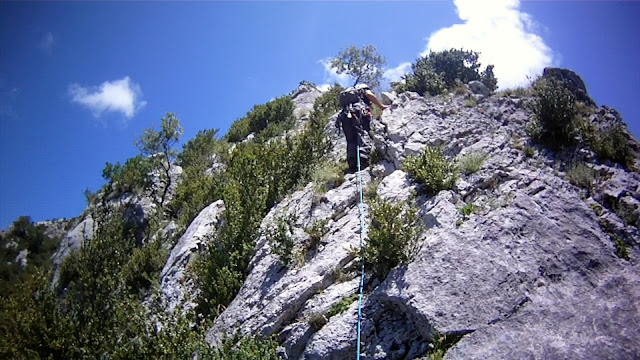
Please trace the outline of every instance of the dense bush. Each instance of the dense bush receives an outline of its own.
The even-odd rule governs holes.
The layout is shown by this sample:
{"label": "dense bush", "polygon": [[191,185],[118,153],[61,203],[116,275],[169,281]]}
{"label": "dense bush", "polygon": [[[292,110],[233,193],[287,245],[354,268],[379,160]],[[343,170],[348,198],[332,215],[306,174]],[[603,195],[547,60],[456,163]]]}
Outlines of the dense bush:
{"label": "dense bush", "polygon": [[136,193],[140,193],[151,185],[151,178],[149,174],[151,170],[151,160],[140,155],[138,155],[127,160],[123,167],[118,161],[114,164],[107,162],[102,173],[103,178],[108,182],[105,190],[112,192],[118,195],[129,192]]}
{"label": "dense bush", "polygon": [[318,97],[314,103],[313,111],[317,115],[323,115],[330,116],[342,109],[339,102],[339,95],[344,89],[343,87],[336,83],[328,89],[328,90]]}
{"label": "dense bush", "polygon": [[574,144],[577,135],[578,123],[576,116],[575,101],[575,97],[562,83],[550,78],[541,78],[533,84],[536,98],[532,105],[532,109],[535,123],[531,126],[536,130],[530,132],[534,140],[554,149]]}
{"label": "dense bush", "polygon": [[[15,220],[8,232],[0,235],[0,296],[11,294],[15,288],[19,286],[29,275],[40,270],[47,270],[50,266],[50,258],[56,250],[60,240],[59,238],[52,238],[46,235],[43,226],[34,224],[28,216],[22,216]],[[23,250],[27,250],[26,263],[26,267],[23,267],[15,261],[18,254]]]}
{"label": "dense bush", "polygon": [[[138,297],[157,278],[161,267],[166,262],[166,250],[162,250],[159,242],[150,241],[150,234],[158,228],[152,224],[143,249],[137,244],[135,234],[137,229],[122,221],[124,208],[102,207],[93,211],[92,216],[96,222],[96,230],[91,240],[85,242],[84,246],[65,259],[61,267],[61,276],[58,289],[50,289],[50,274],[39,270],[28,277],[21,285],[20,290],[8,296],[4,294],[0,302],[0,357],[5,358],[190,358],[196,350],[205,353],[208,349],[202,335],[190,329],[186,318],[179,316],[161,319],[162,327],[156,328],[155,323],[149,321],[152,312],[162,317],[163,311],[158,308],[149,310],[142,305]],[[64,296],[58,297],[56,291],[63,292]]]}
{"label": "dense bush", "polygon": [[475,52],[455,49],[451,49],[438,52],[432,52],[413,63],[411,72],[403,77],[403,82],[393,83],[392,85],[395,91],[399,92],[410,91],[416,92],[422,95],[426,94],[437,95],[448,89],[452,89],[456,87],[460,84],[465,84],[475,80],[481,81],[493,92],[497,87],[497,80],[493,72],[493,65],[488,65],[483,72],[478,72],[481,65],[478,61],[479,54]]}
{"label": "dense bush", "polygon": [[299,186],[308,182],[316,166],[329,149],[330,143],[324,131],[327,121],[327,106],[319,105],[314,107],[306,128],[297,135],[266,142],[259,139],[257,141],[237,144],[229,160],[223,175],[224,182],[221,193],[226,209],[223,215],[224,226],[220,230],[214,246],[210,246],[193,266],[200,294],[198,301],[198,312],[213,317],[232,301],[247,275],[247,268],[255,243],[261,221],[268,211],[288,194]]}
{"label": "dense bush", "polygon": [[224,138],[230,142],[237,142],[242,141],[245,137],[251,133],[258,135],[265,140],[276,136],[291,128],[295,121],[293,113],[294,105],[290,97],[286,96],[275,99],[265,104],[255,105],[252,110],[247,113],[245,117],[239,119],[233,123]]}
{"label": "dense bush", "polygon": [[295,243],[292,234],[293,223],[296,219],[293,215],[283,216],[277,218],[273,226],[265,230],[265,235],[273,253],[277,255],[282,266],[289,267],[292,263],[294,259],[294,254],[293,252]]}
{"label": "dense bush", "polygon": [[174,218],[178,218],[178,223],[184,227],[188,226],[198,213],[208,205],[221,197],[223,178],[220,174],[206,174],[215,160],[222,164],[228,162],[228,145],[224,142],[216,139],[217,129],[200,131],[195,137],[183,145],[183,151],[177,156],[177,162],[183,169],[181,180],[176,188],[174,196],[168,207]]}
{"label": "dense bush", "polygon": [[364,256],[368,267],[378,279],[383,280],[391,269],[402,263],[407,263],[411,257],[417,242],[417,238],[420,232],[419,220],[416,215],[417,211],[403,202],[393,203],[377,199],[371,202],[371,223],[366,244],[364,248]]}
{"label": "dense bush", "polygon": [[457,179],[457,170],[455,165],[446,159],[442,152],[442,148],[426,146],[422,151],[420,155],[406,158],[402,166],[412,179],[420,184],[423,192],[428,195],[436,195],[439,191],[452,189]]}
{"label": "dense bush", "polygon": [[597,134],[596,140],[592,146],[600,159],[613,161],[622,165],[627,169],[633,169],[635,157],[624,133],[624,126],[618,122],[607,127],[604,131]]}

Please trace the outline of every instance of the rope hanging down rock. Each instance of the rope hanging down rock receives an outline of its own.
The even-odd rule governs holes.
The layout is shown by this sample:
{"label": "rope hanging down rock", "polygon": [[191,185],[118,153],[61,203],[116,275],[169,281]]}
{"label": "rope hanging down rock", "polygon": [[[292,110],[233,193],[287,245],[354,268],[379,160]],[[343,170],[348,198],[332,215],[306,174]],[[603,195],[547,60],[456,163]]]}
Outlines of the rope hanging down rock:
{"label": "rope hanging down rock", "polygon": [[360,358],[361,327],[361,321],[363,289],[365,269],[365,262],[363,244],[363,239],[365,232],[365,226],[364,219],[365,213],[363,197],[362,177],[361,173],[360,152],[360,140],[358,137],[357,154],[358,177],[359,187],[359,207],[360,229],[360,255],[362,263],[361,276],[359,290],[358,315],[357,332],[357,360],[361,359]]}

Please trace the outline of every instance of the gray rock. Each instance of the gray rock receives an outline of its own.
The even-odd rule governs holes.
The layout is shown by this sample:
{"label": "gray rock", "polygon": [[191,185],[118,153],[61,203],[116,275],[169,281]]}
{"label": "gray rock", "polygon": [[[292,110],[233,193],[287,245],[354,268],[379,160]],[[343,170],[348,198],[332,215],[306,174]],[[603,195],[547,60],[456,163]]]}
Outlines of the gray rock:
{"label": "gray rock", "polygon": [[27,257],[29,252],[28,249],[24,249],[19,252],[14,261],[16,263],[22,268],[26,268],[27,264]]}
{"label": "gray rock", "polygon": [[309,115],[313,109],[314,101],[323,93],[311,84],[302,84],[292,93],[291,98],[294,104],[294,116],[299,120],[304,119],[308,119]]}
{"label": "gray rock", "polygon": [[397,95],[394,93],[386,92],[382,92],[381,95],[381,102],[385,105],[391,105],[397,99]]}
{"label": "gray rock", "polygon": [[479,95],[486,96],[490,95],[491,92],[482,82],[475,80],[468,83],[469,89],[472,93]]}
{"label": "gray rock", "polygon": [[[451,160],[481,151],[487,155],[477,172],[461,175],[454,188],[429,197],[416,193],[415,206],[424,225],[413,260],[392,270],[380,284],[367,280],[369,291],[363,305],[362,356],[368,359],[400,359],[424,356],[434,333],[465,335],[446,355],[450,359],[518,358],[634,358],[640,352],[638,322],[638,231],[615,207],[623,206],[633,214],[638,213],[640,186],[638,174],[605,164],[592,166],[604,176],[589,194],[567,182],[561,164],[563,156],[538,147],[533,158],[526,158],[519,143],[528,141],[525,128],[530,117],[526,104],[531,98],[510,99],[487,96],[477,107],[466,107],[462,96],[424,98],[409,92],[400,94],[380,120],[372,122],[372,139],[384,159],[370,170],[380,181],[376,194],[391,202],[406,200],[417,187],[401,168],[406,157],[419,154],[426,146],[443,146],[444,155]],[[281,202],[263,219],[262,228],[269,226],[281,214],[293,213],[299,217],[292,234],[298,250],[306,245],[304,229],[317,220],[328,219],[327,230],[316,249],[308,252],[304,264],[286,269],[281,266],[264,236],[258,239],[247,278],[237,297],[215,322],[206,339],[216,346],[223,332],[262,336],[277,335],[282,356],[289,359],[352,358],[356,350],[357,301],[346,311],[311,326],[307,320],[313,314],[325,314],[330,305],[353,293],[353,282],[359,276],[352,247],[358,247],[360,232],[356,175],[346,175],[344,184],[324,194],[315,194],[310,185]],[[331,123],[326,127],[334,144],[330,158],[344,161],[344,136],[333,132]],[[618,258],[612,236],[617,236],[629,246],[630,262]],[[332,273],[336,266],[349,275],[350,282],[338,283]],[[461,213],[466,204],[474,204],[471,213]],[[365,187],[372,179],[365,172]]]}
{"label": "gray rock", "polygon": [[80,249],[83,245],[85,240],[89,240],[93,237],[94,227],[94,220],[88,215],[63,238],[52,258],[53,266],[52,286],[58,283],[59,277],[59,268],[65,258],[73,251]]}
{"label": "gray rock", "polygon": [[194,287],[193,279],[187,269],[197,251],[203,248],[206,244],[214,239],[221,222],[221,215],[225,208],[222,200],[218,200],[208,206],[199,213],[173,248],[166,263],[161,272],[160,279],[160,285],[162,297],[166,303],[167,311],[172,312],[178,307],[183,311],[189,311],[195,307],[194,301],[197,293]]}
{"label": "gray rock", "polygon": [[547,67],[543,71],[543,77],[547,77],[555,79],[559,81],[565,85],[570,91],[576,95],[577,99],[589,105],[595,105],[595,103],[589,96],[587,92],[586,86],[581,77],[574,72],[568,69]]}

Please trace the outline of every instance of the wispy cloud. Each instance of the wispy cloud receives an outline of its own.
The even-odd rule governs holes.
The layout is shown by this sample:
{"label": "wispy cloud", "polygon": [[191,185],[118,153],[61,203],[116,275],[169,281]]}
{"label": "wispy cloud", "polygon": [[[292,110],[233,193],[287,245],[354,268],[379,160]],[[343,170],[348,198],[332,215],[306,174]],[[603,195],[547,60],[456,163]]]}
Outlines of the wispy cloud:
{"label": "wispy cloud", "polygon": [[39,48],[47,55],[51,55],[54,47],[56,43],[54,36],[51,32],[47,32],[43,37],[39,44]]}
{"label": "wispy cloud", "polygon": [[347,73],[338,74],[335,69],[331,67],[330,59],[323,59],[318,61],[318,62],[322,64],[324,68],[324,84],[319,85],[318,88],[324,91],[323,89],[327,89],[335,83],[337,83],[344,87],[352,86],[352,82],[350,77]]}
{"label": "wispy cloud", "polygon": [[93,112],[94,116],[98,118],[105,112],[121,112],[127,119],[131,119],[135,113],[146,105],[146,101],[142,101],[142,94],[140,86],[132,81],[127,75],[124,79],[110,81],[106,81],[100,85],[91,88],[83,87],[74,83],[69,86],[69,93],[71,97],[71,101],[83,105]]}
{"label": "wispy cloud", "polygon": [[531,16],[519,10],[520,0],[454,0],[458,15],[464,23],[451,26],[437,31],[430,36],[425,50],[420,56],[426,55],[430,51],[439,51],[452,48],[462,48],[479,52],[480,56],[479,61],[484,65],[495,64],[494,72],[498,80],[498,88],[508,88],[528,84],[527,76],[531,77],[541,74],[543,68],[554,64],[554,54],[541,37],[534,33],[538,26]]}
{"label": "wispy cloud", "polygon": [[384,72],[383,77],[389,81],[391,82],[395,82],[400,81],[402,76],[407,73],[411,70],[411,63],[409,62],[404,62],[394,68],[388,69]]}

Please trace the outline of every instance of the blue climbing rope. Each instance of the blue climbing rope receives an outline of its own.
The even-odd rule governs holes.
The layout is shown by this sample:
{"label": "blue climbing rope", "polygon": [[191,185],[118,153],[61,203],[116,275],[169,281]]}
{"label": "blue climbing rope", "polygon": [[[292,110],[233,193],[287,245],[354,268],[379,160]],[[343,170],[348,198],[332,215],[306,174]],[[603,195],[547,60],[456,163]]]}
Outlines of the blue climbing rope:
{"label": "blue climbing rope", "polygon": [[360,360],[361,325],[361,314],[363,291],[365,268],[365,261],[363,247],[363,239],[365,230],[364,219],[364,206],[363,195],[362,180],[360,158],[360,138],[358,135],[357,156],[359,191],[359,196],[360,200],[359,204],[360,232],[360,255],[362,263],[361,277],[359,289],[358,317],[357,332],[357,359]]}

